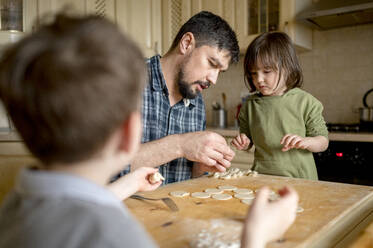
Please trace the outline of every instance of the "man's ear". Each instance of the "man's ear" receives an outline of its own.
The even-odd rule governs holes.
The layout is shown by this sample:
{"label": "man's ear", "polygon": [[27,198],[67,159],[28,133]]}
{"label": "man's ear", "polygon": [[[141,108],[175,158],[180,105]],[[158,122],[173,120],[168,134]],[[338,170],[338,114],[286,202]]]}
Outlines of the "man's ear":
{"label": "man's ear", "polygon": [[195,46],[195,39],[193,33],[189,32],[186,32],[182,37],[179,43],[179,50],[181,54],[186,54],[191,52]]}
{"label": "man's ear", "polygon": [[120,150],[126,153],[130,154],[134,154],[138,149],[140,142],[142,126],[141,123],[141,115],[139,111],[136,111],[131,113],[127,119],[123,124],[122,127],[120,147]]}

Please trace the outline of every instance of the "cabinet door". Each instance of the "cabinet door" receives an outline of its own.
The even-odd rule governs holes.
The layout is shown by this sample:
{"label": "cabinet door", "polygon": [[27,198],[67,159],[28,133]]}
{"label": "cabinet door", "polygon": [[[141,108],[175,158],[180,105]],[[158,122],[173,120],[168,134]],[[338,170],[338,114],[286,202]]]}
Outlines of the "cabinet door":
{"label": "cabinet door", "polygon": [[115,12],[116,12],[115,8],[116,4],[116,0],[85,0],[86,2],[86,9],[85,13],[99,16],[107,18],[114,22],[116,22],[116,17]]}
{"label": "cabinet door", "polygon": [[116,20],[121,29],[131,37],[140,47],[147,58],[161,52],[162,44],[161,39],[162,35],[161,22],[161,0],[128,0],[124,1],[116,1]]}
{"label": "cabinet door", "polygon": [[297,14],[304,10],[311,2],[311,0],[236,0],[236,30],[239,42],[241,52],[245,53],[248,46],[259,34],[268,31],[282,31],[288,34],[293,41],[295,46],[300,50],[308,50],[312,49],[312,30],[302,24],[297,23],[295,19]]}
{"label": "cabinet door", "polygon": [[56,12],[65,11],[70,12],[78,14],[85,14],[86,10],[86,5],[85,0],[37,0],[38,2],[38,17],[40,18],[44,18],[49,15],[52,14],[52,15],[58,13]]}
{"label": "cabinet door", "polygon": [[171,45],[174,38],[181,27],[189,18],[201,11],[209,11],[215,14],[220,16],[224,19],[234,28],[235,24],[235,4],[236,0],[162,0],[162,16],[163,38],[163,51],[168,51]]}

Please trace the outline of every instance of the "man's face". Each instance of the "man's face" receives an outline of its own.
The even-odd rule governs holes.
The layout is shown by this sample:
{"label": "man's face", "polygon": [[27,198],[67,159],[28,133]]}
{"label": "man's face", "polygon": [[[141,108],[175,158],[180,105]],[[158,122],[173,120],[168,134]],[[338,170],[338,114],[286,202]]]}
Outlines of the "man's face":
{"label": "man's face", "polygon": [[198,93],[207,88],[212,84],[216,84],[217,79],[220,72],[223,72],[228,69],[229,62],[231,57],[228,50],[219,50],[218,48],[205,45],[194,49],[185,59],[181,65],[177,77],[177,82],[179,89],[179,91],[183,98],[191,99],[196,97]]}

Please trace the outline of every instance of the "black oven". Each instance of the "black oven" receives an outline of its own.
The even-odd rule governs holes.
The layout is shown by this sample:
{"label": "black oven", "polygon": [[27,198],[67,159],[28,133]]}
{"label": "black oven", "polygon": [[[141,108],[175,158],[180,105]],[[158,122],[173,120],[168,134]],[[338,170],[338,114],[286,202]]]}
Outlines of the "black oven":
{"label": "black oven", "polygon": [[[373,186],[373,142],[338,141],[330,141],[328,149],[324,152],[318,153],[314,153],[314,156],[319,178],[319,180],[365,185]],[[332,132],[352,132],[359,133],[363,131],[365,132],[370,131],[358,124],[352,125],[345,125],[339,124],[338,128],[335,124],[328,124],[328,129]]]}

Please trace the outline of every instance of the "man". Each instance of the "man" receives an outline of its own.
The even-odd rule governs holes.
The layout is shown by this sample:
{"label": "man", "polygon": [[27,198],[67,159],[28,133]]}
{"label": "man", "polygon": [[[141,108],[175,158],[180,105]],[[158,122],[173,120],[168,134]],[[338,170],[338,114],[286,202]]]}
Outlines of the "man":
{"label": "man", "polygon": [[238,62],[239,56],[239,49],[236,35],[227,22],[218,16],[209,12],[203,11],[190,18],[181,28],[176,36],[170,49],[162,58],[158,55],[147,60],[149,81],[144,91],[142,112],[143,118],[143,135],[141,148],[131,166],[132,170],[142,166],[148,166],[155,167],[161,165],[159,169],[165,178],[165,184],[189,179],[193,176],[198,176],[207,171],[224,171],[229,166],[234,154],[227,144],[224,138],[215,133],[203,131],[206,127],[205,109],[201,91],[216,83],[219,73],[227,70],[230,63]]}

